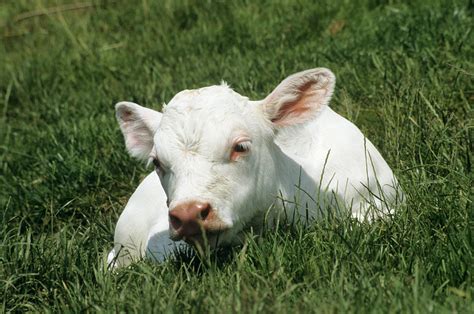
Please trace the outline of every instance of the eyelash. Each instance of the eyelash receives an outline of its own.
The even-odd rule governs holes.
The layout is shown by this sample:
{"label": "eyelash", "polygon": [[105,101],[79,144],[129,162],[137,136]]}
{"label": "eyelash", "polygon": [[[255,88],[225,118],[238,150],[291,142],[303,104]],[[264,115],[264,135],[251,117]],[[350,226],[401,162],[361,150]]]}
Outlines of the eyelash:
{"label": "eyelash", "polygon": [[245,153],[249,151],[250,147],[249,143],[245,142],[241,142],[243,143],[237,143],[234,147],[233,151],[239,153]]}

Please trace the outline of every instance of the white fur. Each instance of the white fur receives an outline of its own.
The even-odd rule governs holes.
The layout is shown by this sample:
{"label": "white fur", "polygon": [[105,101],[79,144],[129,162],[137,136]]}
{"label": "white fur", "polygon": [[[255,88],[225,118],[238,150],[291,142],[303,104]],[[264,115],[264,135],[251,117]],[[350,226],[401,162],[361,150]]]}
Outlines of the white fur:
{"label": "white fur", "polygon": [[169,239],[168,224],[168,208],[166,204],[166,196],[161,186],[158,176],[153,172],[144,179],[129,200],[117,223],[114,238],[114,247],[108,256],[108,264],[114,267],[127,266],[130,262],[146,255],[157,261],[162,261],[178,247],[183,245],[183,242],[175,242]]}
{"label": "white fur", "polygon": [[[149,175],[140,185],[128,203],[116,227],[114,251],[108,257],[117,259],[119,265],[127,265],[131,259],[115,253],[121,245],[127,247],[131,258],[142,256],[148,251],[149,255],[160,261],[167,256],[174,245],[169,239],[166,196],[171,208],[185,201],[208,201],[217,216],[228,228],[219,235],[218,244],[227,244],[239,241],[243,232],[251,227],[258,228],[266,215],[274,222],[285,209],[288,217],[313,219],[332,211],[336,214],[350,212],[353,217],[362,220],[383,216],[391,212],[402,196],[396,180],[390,168],[377,150],[356,126],[328,107],[335,83],[335,77],[328,69],[318,68],[294,74],[282,82],[268,97],[261,101],[251,101],[233,91],[226,85],[214,86],[178,93],[165,108],[162,115],[134,104],[124,103],[117,105],[117,115],[130,153],[143,159],[159,158],[163,170]],[[229,160],[233,141],[241,137],[249,137],[251,142],[249,154],[234,161]],[[125,128],[122,116],[133,122],[133,127]],[[126,109],[127,115],[120,114]]]}

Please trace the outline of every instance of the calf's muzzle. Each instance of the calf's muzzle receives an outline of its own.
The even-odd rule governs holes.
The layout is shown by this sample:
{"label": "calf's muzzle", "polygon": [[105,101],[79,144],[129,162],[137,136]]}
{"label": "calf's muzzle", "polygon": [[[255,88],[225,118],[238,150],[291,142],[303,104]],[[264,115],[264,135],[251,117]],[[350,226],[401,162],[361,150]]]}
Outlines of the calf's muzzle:
{"label": "calf's muzzle", "polygon": [[187,238],[200,235],[204,227],[204,223],[208,217],[211,211],[211,207],[209,203],[205,202],[188,202],[186,203],[180,204],[169,211],[169,219],[170,225],[175,232],[179,237],[183,237]]}

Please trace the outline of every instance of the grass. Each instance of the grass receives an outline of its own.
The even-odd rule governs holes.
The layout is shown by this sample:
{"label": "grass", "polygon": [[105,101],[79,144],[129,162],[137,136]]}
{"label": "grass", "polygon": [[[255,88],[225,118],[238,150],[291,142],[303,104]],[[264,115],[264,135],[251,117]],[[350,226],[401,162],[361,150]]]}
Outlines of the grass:
{"label": "grass", "polygon": [[[474,292],[472,135],[474,2],[470,1],[375,1],[223,1],[93,1],[91,6],[67,10],[69,1],[18,1],[0,3],[0,78],[1,182],[0,271],[1,311],[206,312],[416,312],[472,312]],[[114,225],[131,193],[149,170],[127,156],[114,114],[113,103],[126,99],[157,109],[178,91],[218,83],[222,79],[230,83],[235,90],[254,99],[263,98],[282,79],[293,72],[322,65],[333,70],[338,80],[332,107],[358,125],[383,154],[396,173],[407,194],[407,202],[393,220],[361,225],[348,219],[319,221],[306,230],[298,226],[287,226],[258,238],[250,237],[242,247],[218,252],[202,260],[190,255],[158,265],[145,260],[115,274],[104,271],[104,258],[112,246]]]}

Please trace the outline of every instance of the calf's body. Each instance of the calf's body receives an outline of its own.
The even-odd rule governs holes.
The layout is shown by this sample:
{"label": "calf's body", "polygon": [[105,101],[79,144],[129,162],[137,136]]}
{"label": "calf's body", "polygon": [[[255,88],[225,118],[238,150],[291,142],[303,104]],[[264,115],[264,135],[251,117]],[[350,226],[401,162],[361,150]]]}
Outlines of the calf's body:
{"label": "calf's body", "polygon": [[143,159],[150,159],[157,168],[139,186],[127,205],[116,227],[114,249],[109,256],[109,262],[115,261],[116,265],[125,265],[135,258],[147,255],[161,262],[176,246],[186,245],[184,241],[193,245],[224,245],[239,241],[243,233],[251,227],[258,228],[266,216],[271,224],[284,210],[287,217],[296,217],[305,221],[315,219],[331,211],[335,214],[349,213],[358,220],[368,220],[388,214],[401,199],[401,193],[392,171],[376,148],[367,140],[356,126],[332,110],[328,105],[334,87],[335,77],[329,70],[320,68],[297,73],[284,80],[271,94],[261,101],[250,101],[224,85],[182,92],[176,95],[164,109],[163,114],[126,102],[117,104],[117,115],[130,154]]}

